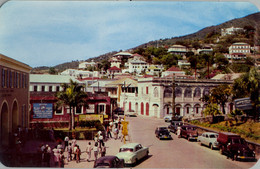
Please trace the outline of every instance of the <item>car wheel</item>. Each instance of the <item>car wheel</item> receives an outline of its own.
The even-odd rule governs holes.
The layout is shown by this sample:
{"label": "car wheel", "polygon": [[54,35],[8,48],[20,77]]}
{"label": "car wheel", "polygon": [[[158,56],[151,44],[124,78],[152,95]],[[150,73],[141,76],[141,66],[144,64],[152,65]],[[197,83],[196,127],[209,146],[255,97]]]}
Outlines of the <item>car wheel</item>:
{"label": "car wheel", "polygon": [[210,147],[212,151],[214,149],[213,144],[210,144]]}
{"label": "car wheel", "polygon": [[188,136],[187,135],[187,140],[190,141],[190,137]]}

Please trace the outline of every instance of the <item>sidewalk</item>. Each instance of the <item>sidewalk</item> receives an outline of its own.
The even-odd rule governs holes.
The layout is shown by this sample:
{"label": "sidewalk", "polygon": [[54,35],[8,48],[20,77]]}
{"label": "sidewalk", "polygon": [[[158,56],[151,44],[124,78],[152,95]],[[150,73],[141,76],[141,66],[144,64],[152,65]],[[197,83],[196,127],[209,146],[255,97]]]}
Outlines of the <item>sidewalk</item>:
{"label": "sidewalk", "polygon": [[[81,159],[80,163],[76,163],[76,161],[73,161],[67,162],[67,160],[65,160],[65,168],[93,168],[94,164],[94,155],[93,150],[91,156],[91,161],[89,162],[87,162],[86,146],[87,146],[88,142],[91,142],[91,145],[94,146],[94,141],[90,140],[77,140],[77,144],[78,144],[82,152],[81,155]],[[107,151],[106,155],[115,155],[119,152],[119,148],[124,144],[124,141],[121,142],[121,139],[114,140],[116,139],[112,138],[105,142],[105,146],[107,147],[106,151]],[[67,152],[64,152],[65,156],[67,157]],[[126,142],[126,144],[130,142],[128,139]],[[126,137],[127,139],[129,138],[127,137]],[[97,156],[100,157],[100,156],[101,155]]]}

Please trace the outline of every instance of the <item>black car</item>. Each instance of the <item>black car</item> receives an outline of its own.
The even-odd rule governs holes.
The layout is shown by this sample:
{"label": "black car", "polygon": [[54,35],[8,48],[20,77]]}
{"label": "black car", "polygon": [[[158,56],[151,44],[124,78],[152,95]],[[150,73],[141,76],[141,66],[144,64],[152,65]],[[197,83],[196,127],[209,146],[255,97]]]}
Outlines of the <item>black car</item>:
{"label": "black car", "polygon": [[94,168],[124,168],[124,161],[123,159],[119,159],[117,156],[104,156],[99,158],[95,161],[93,169]]}
{"label": "black car", "polygon": [[167,128],[168,127],[157,127],[155,131],[155,132],[156,138],[157,136],[160,140],[163,139],[172,139],[171,135]]}
{"label": "black car", "polygon": [[183,126],[183,122],[181,121],[171,121],[171,123],[168,127],[168,129],[172,132],[176,134],[177,132],[177,128]]}

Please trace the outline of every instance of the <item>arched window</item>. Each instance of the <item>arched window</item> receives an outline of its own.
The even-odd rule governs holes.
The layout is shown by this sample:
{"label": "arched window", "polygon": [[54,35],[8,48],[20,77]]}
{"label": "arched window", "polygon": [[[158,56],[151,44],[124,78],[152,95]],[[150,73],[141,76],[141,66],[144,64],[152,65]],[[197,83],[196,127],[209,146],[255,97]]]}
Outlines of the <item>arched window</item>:
{"label": "arched window", "polygon": [[156,86],[154,89],[154,97],[159,97],[158,88]]}
{"label": "arched window", "polygon": [[164,91],[164,97],[168,98],[171,97],[172,97],[172,88],[166,88]]}
{"label": "arched window", "polygon": [[201,97],[201,91],[199,87],[197,87],[194,92],[194,97]]}
{"label": "arched window", "polygon": [[209,95],[210,91],[210,89],[209,88],[205,88],[203,92],[203,95]]}
{"label": "arched window", "polygon": [[193,97],[192,96],[192,90],[189,86],[188,88],[186,88],[184,93],[184,97],[189,98]]}
{"label": "arched window", "polygon": [[181,97],[182,95],[182,89],[179,87],[175,89],[175,96],[177,97]]}

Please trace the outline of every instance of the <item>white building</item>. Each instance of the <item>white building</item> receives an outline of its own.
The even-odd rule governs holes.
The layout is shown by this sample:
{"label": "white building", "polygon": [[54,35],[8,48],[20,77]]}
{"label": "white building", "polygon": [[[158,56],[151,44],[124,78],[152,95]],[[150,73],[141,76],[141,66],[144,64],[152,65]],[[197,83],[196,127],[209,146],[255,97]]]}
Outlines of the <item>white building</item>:
{"label": "white building", "polygon": [[170,47],[169,46],[168,52],[173,54],[180,55],[184,55],[188,52],[188,48],[186,46],[180,45],[174,45]]}
{"label": "white building", "polygon": [[250,45],[246,43],[242,42],[236,42],[238,43],[233,43],[229,48],[229,54],[238,53],[246,54],[246,55],[251,53],[250,49],[251,49]]}
{"label": "white building", "polygon": [[93,67],[97,66],[97,63],[92,60],[91,62],[83,62],[79,64],[79,69],[85,69],[89,67]]}
{"label": "white building", "polygon": [[[124,92],[119,93],[120,95],[119,105],[126,110],[134,110],[140,116],[147,116],[151,117],[162,118],[166,115],[172,112],[172,82],[171,78],[142,78],[137,80],[137,84],[129,85],[136,89],[125,89]],[[177,115],[184,116],[190,118],[196,118],[203,117],[202,111],[207,105],[199,100],[204,95],[208,94],[211,89],[221,84],[230,84],[233,82],[229,80],[196,80],[180,79],[175,81],[175,111]],[[227,114],[232,111],[234,107],[234,103],[226,103],[225,108]],[[126,82],[127,86],[131,83]]]}
{"label": "white building", "polygon": [[146,62],[142,60],[133,60],[129,62],[128,61],[129,68],[126,70],[124,71],[128,71],[130,73],[135,73],[139,74],[143,72],[146,72],[148,70],[149,64]]}
{"label": "white building", "polygon": [[62,90],[61,85],[65,83],[68,84],[70,83],[70,80],[75,81],[80,84],[84,84],[84,82],[81,82],[79,81],[75,78],[70,76],[58,75],[39,74],[38,74],[30,74],[30,89],[29,87],[30,92],[57,92]]}
{"label": "white building", "polygon": [[167,70],[164,72],[162,72],[162,77],[164,77],[175,74],[176,75],[185,75],[185,72],[180,69],[180,68],[172,66],[172,67]]}
{"label": "white building", "polygon": [[66,69],[66,70],[60,73],[60,75],[66,76],[70,76],[76,78],[84,78],[95,77],[99,77],[100,75],[98,71],[87,71],[83,70],[71,69]]}
{"label": "white building", "polygon": [[242,32],[245,30],[242,28],[236,28],[232,26],[233,27],[227,28],[225,28],[221,29],[221,36],[232,35],[236,33],[237,32]]}

